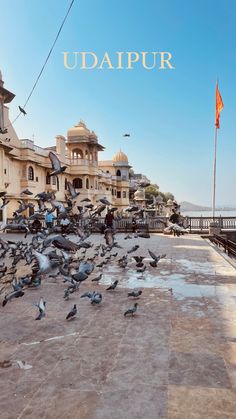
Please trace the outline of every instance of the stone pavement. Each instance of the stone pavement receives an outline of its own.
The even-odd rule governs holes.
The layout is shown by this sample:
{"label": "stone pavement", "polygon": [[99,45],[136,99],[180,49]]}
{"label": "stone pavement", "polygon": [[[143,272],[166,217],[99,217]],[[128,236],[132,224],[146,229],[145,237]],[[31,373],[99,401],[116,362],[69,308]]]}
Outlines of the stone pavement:
{"label": "stone pavement", "polygon": [[[157,253],[166,253],[166,258],[160,261],[157,268],[151,268],[147,262],[148,269],[143,275],[137,274],[133,262],[124,270],[118,268],[115,263],[104,269],[103,284],[93,286],[89,278],[83,283],[78,294],[73,294],[68,302],[62,299],[65,286],[60,279],[46,278],[39,290],[27,290],[23,298],[10,302],[4,307],[0,307],[1,340],[0,345],[0,361],[10,360],[12,365],[7,368],[0,368],[1,382],[0,403],[1,419],[29,418],[54,419],[224,419],[236,418],[236,270],[207,241],[196,235],[176,237],[153,234],[150,239],[141,239],[124,240],[124,234],[116,235],[117,241],[124,247],[118,254],[123,254],[137,242],[141,247],[134,254],[148,256],[148,248]],[[128,301],[127,289],[137,287],[143,290],[136,316],[127,319],[123,315],[124,311],[133,305],[133,301]],[[87,299],[80,299],[80,293],[95,289],[103,293],[102,305],[94,308]],[[40,321],[35,322],[37,310],[33,305],[41,296],[47,301],[46,317]],[[65,318],[75,302],[78,306],[79,315],[73,320],[66,323]],[[118,288],[113,292],[105,291],[105,286],[116,278],[120,279]],[[23,369],[18,366],[17,360],[23,361],[32,368]],[[98,242],[102,236],[95,235],[91,240]],[[20,237],[8,234],[8,238]],[[173,288],[173,295],[168,289]]]}

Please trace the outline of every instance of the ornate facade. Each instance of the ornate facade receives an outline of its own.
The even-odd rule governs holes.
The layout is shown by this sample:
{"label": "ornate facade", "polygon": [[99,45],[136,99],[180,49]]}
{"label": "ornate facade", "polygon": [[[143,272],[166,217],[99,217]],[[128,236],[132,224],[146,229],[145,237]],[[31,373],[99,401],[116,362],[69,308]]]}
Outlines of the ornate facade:
{"label": "ornate facade", "polygon": [[[66,138],[60,134],[56,136],[55,146],[44,148],[35,145],[32,140],[24,139],[19,139],[9,119],[7,104],[14,98],[14,94],[3,88],[3,82],[0,77],[0,191],[6,191],[10,203],[0,211],[0,221],[6,221],[7,218],[11,218],[13,213],[19,205],[17,201],[20,199],[35,204],[35,211],[37,211],[37,200],[34,196],[43,191],[55,191],[57,201],[65,202],[65,197],[68,181],[72,182],[76,190],[80,192],[75,207],[85,198],[89,198],[94,205],[99,199],[106,197],[119,211],[129,205],[129,164],[127,156],[120,151],[115,155],[111,161],[99,161],[98,153],[104,150],[95,133],[87,128],[84,122],[80,122],[68,130]],[[51,171],[51,164],[48,157],[49,151],[55,152],[62,164],[67,166],[66,171],[58,176],[59,184],[59,190],[56,178],[48,176]],[[31,196],[22,195],[22,191],[27,188],[32,192]]]}

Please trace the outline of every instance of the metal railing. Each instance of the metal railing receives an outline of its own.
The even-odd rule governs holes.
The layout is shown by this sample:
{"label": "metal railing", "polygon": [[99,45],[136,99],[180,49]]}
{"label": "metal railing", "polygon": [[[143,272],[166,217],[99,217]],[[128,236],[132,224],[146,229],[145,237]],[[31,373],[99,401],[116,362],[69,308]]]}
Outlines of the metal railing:
{"label": "metal railing", "polygon": [[[191,233],[192,232],[201,232],[208,231],[210,227],[210,225],[213,221],[213,217],[186,217],[186,224],[188,224]],[[214,218],[214,221],[221,230],[236,230],[236,217],[223,217],[219,216]]]}
{"label": "metal railing", "polygon": [[236,258],[236,243],[224,237],[214,234],[214,235],[210,237],[211,242],[212,242],[218,246],[218,247],[222,247],[225,253],[232,257]]}

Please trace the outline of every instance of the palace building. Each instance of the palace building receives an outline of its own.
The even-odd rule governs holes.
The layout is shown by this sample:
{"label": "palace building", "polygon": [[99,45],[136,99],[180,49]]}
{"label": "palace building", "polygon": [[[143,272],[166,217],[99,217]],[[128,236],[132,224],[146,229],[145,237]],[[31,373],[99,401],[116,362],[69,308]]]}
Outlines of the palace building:
{"label": "palace building", "polygon": [[[94,205],[98,200],[105,197],[120,211],[129,205],[129,190],[130,186],[129,175],[130,167],[127,156],[120,150],[110,161],[100,161],[98,155],[104,148],[99,142],[95,132],[88,129],[85,123],[81,121],[69,129],[66,136],[57,135],[55,139],[55,145],[47,148],[42,148],[34,144],[33,140],[25,139],[19,139],[16,132],[9,119],[9,108],[5,105],[12,101],[15,95],[3,87],[4,83],[0,72],[0,192],[5,191],[10,202],[0,211],[0,222],[4,222],[13,216],[13,212],[18,208],[20,200],[35,204],[34,210],[29,211],[37,211],[38,207],[36,195],[43,191],[54,191],[56,195],[56,200],[64,203],[67,186],[67,182],[71,182],[79,193],[75,207],[75,213],[81,200],[88,197]],[[58,176],[58,183],[56,177],[48,177],[51,170],[51,163],[48,156],[50,151],[56,154],[63,165],[67,166],[66,171]],[[34,194],[30,196],[21,193],[26,188]],[[29,212],[22,214],[28,216]],[[0,208],[2,203],[0,198]]]}

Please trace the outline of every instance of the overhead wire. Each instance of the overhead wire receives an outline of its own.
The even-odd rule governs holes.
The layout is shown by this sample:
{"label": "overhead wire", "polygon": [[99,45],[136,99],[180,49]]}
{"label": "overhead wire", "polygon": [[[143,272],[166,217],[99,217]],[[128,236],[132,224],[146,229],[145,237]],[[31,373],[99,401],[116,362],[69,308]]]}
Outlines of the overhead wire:
{"label": "overhead wire", "polygon": [[[47,56],[41,69],[31,90],[29,94],[23,107],[22,107],[24,110],[29,101],[38,83],[40,78],[42,75],[48,61],[53,51],[55,45],[58,39],[66,20],[69,14],[75,0],[72,0],[67,11],[65,16],[64,17],[59,29],[52,45]],[[13,125],[22,113],[23,112],[19,112],[19,113],[16,117],[8,126],[4,127],[5,129],[9,127],[11,125]]]}

